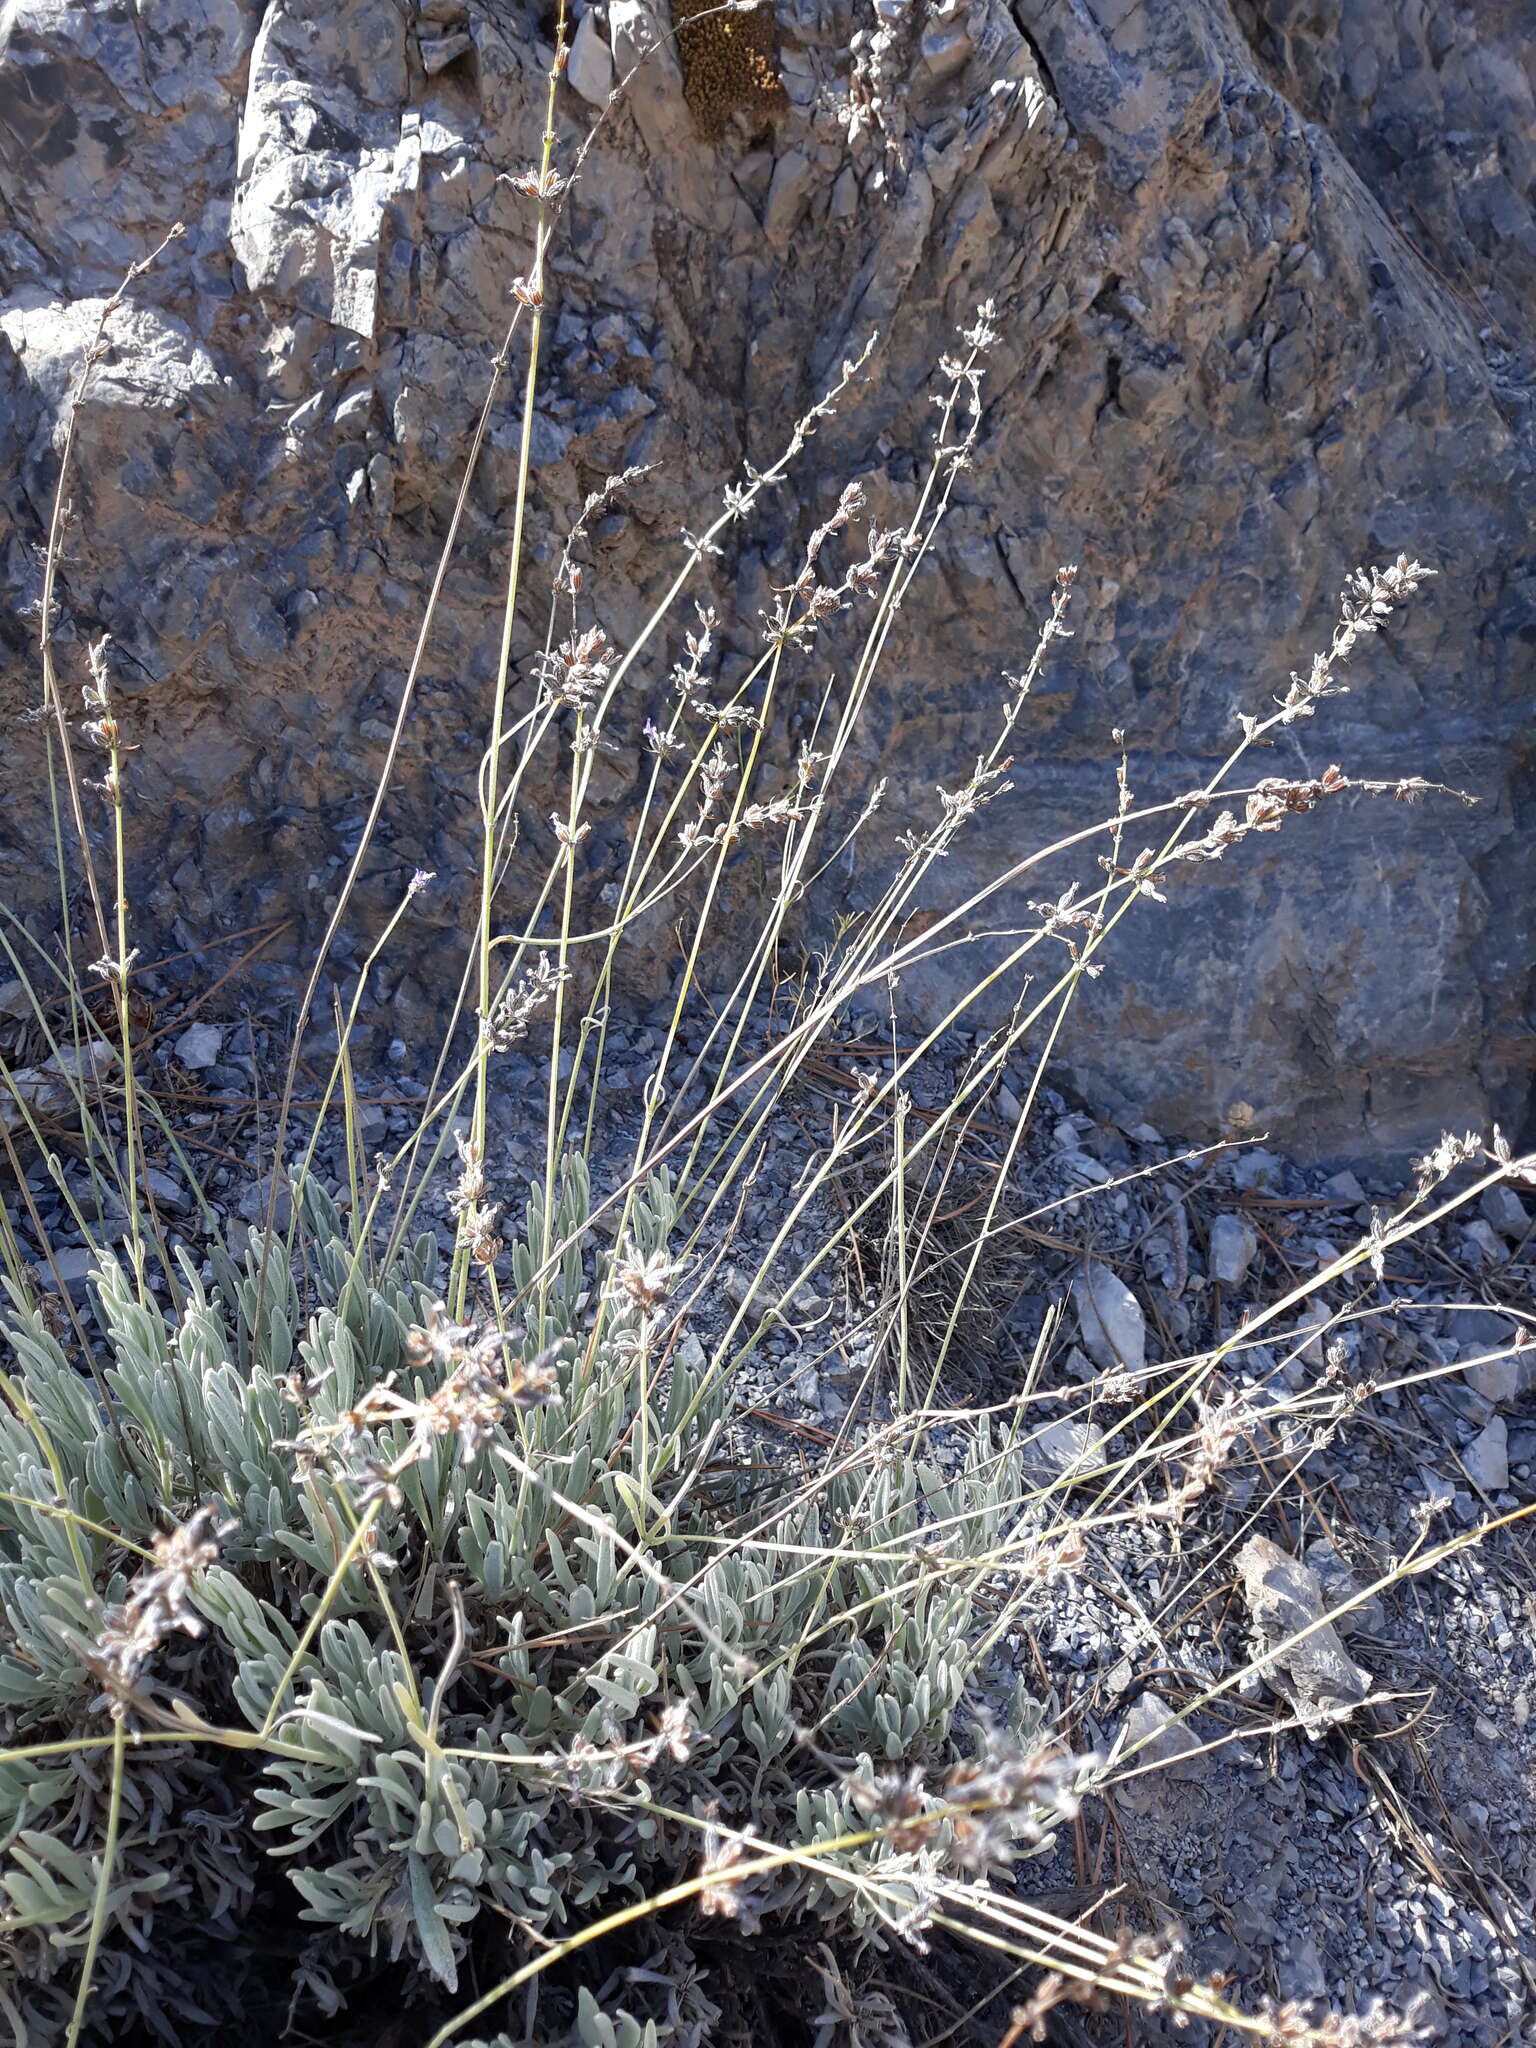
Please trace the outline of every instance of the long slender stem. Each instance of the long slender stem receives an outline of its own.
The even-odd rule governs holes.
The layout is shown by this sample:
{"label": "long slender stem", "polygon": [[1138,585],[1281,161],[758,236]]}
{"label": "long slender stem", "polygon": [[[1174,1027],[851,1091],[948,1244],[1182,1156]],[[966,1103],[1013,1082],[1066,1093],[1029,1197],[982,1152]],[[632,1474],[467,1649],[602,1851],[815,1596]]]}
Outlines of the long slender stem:
{"label": "long slender stem", "polygon": [[[554,226],[550,205],[556,134],[556,96],[566,51],[566,0],[559,0],[556,29],[556,53],[548,76],[545,121],[537,178],[538,211],[532,267],[514,290],[532,314],[525,374],[516,489],[505,600],[489,737],[482,780],[482,858],[477,924],[477,1002],[474,1088],[471,1141],[475,1157],[483,1158],[488,1115],[490,1045],[486,1030],[492,1006],[491,972],[494,907],[500,828],[499,796],[501,763],[520,586],[544,310],[546,257]],[[450,1296],[453,1313],[462,1315],[467,1297],[471,1247],[463,1240],[456,1248]]]}
{"label": "long slender stem", "polygon": [[97,1958],[106,1924],[120,1823],[124,1781],[126,1732],[121,1718],[114,1725],[111,1756],[111,1776],[106,1827],[86,1947],[66,2039],[66,2048],[76,2048],[86,2016]]}

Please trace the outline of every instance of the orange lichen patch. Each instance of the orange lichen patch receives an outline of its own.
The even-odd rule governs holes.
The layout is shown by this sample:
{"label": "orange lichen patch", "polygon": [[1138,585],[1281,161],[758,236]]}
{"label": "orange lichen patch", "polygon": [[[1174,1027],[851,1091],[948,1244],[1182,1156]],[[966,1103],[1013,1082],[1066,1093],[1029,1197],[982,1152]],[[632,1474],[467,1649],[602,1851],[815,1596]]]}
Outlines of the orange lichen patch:
{"label": "orange lichen patch", "polygon": [[721,11],[718,0],[670,0],[683,79],[685,99],[699,134],[706,140],[718,140],[734,112],[741,110],[763,117],[784,112],[789,102],[779,74],[777,28],[772,6],[765,0],[749,11]]}

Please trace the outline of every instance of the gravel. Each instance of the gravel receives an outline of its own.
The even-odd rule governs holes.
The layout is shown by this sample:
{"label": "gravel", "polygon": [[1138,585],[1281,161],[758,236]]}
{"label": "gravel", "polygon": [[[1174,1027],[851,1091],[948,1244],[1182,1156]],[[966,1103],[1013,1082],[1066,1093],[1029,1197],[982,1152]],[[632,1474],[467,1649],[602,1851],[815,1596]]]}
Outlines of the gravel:
{"label": "gravel", "polygon": [[[1019,1603],[985,1676],[1001,1712],[1023,1691],[1058,1716],[1074,1747],[1100,1753],[1148,1732],[1156,1768],[1090,1799],[1082,1825],[1128,1886],[1117,1910],[1148,1931],[1181,1920],[1193,1968],[1228,1972],[1233,2000],[1312,1996],[1351,2012],[1378,1990],[1397,2011],[1421,1996],[1441,2042],[1487,2048],[1533,2037],[1536,1861],[1536,1597],[1519,1522],[1472,1537],[1490,1515],[1474,1487],[1506,1510],[1536,1501],[1536,1354],[1511,1349],[1532,1316],[1533,1257],[1524,1202],[1508,1187],[1485,1192],[1472,1231],[1462,1216],[1329,1284],[1314,1276],[1402,1194],[1250,1145],[1190,1159],[1123,1105],[1113,1117],[1046,1085],[1016,1153],[1002,1221],[1017,1221],[990,1350],[963,1361],[974,1398],[1003,1403],[1029,1388],[1018,1433],[1041,1498],[1021,1509],[1021,1531],[1087,1515],[1084,1558],[1046,1583],[999,1582]],[[889,1376],[871,1392],[878,1259],[832,1260],[802,1281],[799,1266],[843,1221],[842,1191],[822,1188],[765,1282],[752,1261],[798,1200],[808,1156],[855,1097],[854,1070],[887,1069],[864,1046],[820,1063],[846,1079],[809,1082],[769,1125],[738,1240],[712,1272],[718,1218],[689,1251],[690,1271],[709,1275],[682,1341],[694,1359],[711,1352],[731,1315],[788,1298],[741,1370],[738,1454],[801,1459],[829,1433],[862,1431],[889,1416]],[[251,1110],[275,1098],[279,1033],[197,1022],[161,1049],[194,1083],[186,1116],[209,1197],[226,1219],[258,1223],[266,1211],[269,1128]],[[1136,1468],[1142,1508],[1164,1505],[1190,1478],[1190,1458],[1169,1448],[1201,1422],[1190,1402],[1164,1420],[1156,1399],[1187,1356],[1225,1344],[1204,1413],[1237,1419],[1210,1475],[1179,1511],[1093,1514],[1104,1466],[1150,1444],[1159,1453]],[[543,1162],[544,1066],[522,1051],[501,1058],[486,1165],[496,1198],[514,1215]],[[621,1019],[613,1043],[619,1072],[594,1105],[593,1186],[602,1195],[629,1172],[636,1120],[665,1017]],[[369,1156],[408,1132],[430,1073],[382,1018],[377,1071],[355,1076]],[[78,1308],[90,1265],[57,1186],[41,1167],[26,1182]],[[950,1101],[975,1045],[953,1033],[909,1087],[915,1105]],[[1071,1889],[1083,1876],[1071,1836],[1019,1866],[1024,1891]],[[151,1159],[171,1222],[197,1249],[183,1170],[171,1155]],[[27,1206],[7,1190],[10,1222],[45,1291],[53,1287]],[[1332,1622],[1322,1618],[1407,1557],[1434,1559]],[[322,1132],[316,1170],[339,1193],[349,1185],[342,1137]],[[1139,2038],[1203,2048],[1211,2032],[1146,2019]],[[958,1457],[958,1434],[936,1426],[924,1449],[943,1470]],[[440,1192],[418,1223],[451,1244],[453,1226]],[[1313,1631],[1310,1661],[1280,1647],[1299,1617]],[[1306,1301],[1239,1334],[1299,1284]],[[994,1158],[1014,1135],[1006,1103],[995,1120]],[[260,1165],[243,1174],[224,1158],[234,1148]],[[310,1136],[301,1114],[290,1153]]]}

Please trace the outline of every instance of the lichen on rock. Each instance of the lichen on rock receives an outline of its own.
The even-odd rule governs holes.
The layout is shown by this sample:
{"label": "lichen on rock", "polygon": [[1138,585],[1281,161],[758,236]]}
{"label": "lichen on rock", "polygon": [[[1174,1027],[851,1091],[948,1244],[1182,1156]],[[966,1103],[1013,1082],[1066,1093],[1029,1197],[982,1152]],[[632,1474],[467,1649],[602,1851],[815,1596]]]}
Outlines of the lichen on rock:
{"label": "lichen on rock", "polygon": [[719,0],[670,0],[684,84],[684,96],[697,131],[705,140],[717,140],[737,110],[763,118],[786,111],[788,98],[780,76],[776,21],[769,0],[760,0],[756,7],[740,10],[719,4]]}

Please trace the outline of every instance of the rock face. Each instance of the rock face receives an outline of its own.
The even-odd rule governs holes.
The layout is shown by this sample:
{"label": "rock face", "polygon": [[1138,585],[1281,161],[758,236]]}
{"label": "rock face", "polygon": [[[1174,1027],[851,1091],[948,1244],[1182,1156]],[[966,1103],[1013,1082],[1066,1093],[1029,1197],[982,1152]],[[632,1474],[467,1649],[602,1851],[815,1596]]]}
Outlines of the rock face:
{"label": "rock face", "polygon": [[[1028,659],[1059,562],[1080,564],[1071,625],[1030,704],[1010,780],[935,877],[951,902],[1034,844],[1112,812],[1119,727],[1142,800],[1198,785],[1327,634],[1343,573],[1406,549],[1442,574],[1356,661],[1354,693],[1290,733],[1265,770],[1426,776],[1469,790],[1477,807],[1344,798],[1182,876],[1169,906],[1140,905],[1082,995],[1066,1049],[1092,1087],[1132,1097],[1160,1127],[1206,1131],[1239,1101],[1293,1149],[1342,1155],[1405,1148],[1492,1111],[1518,1126],[1532,1071],[1529,716],[1536,619],[1531,309],[1536,303],[1536,116],[1524,0],[1015,0],[780,1],[781,115],[706,142],[690,121],[675,60],[653,55],[590,148],[561,227],[538,427],[527,645],[538,647],[559,543],[588,491],[625,465],[656,465],[602,519],[597,614],[619,640],[663,587],[677,530],[702,524],[723,483],[779,452],[791,421],[877,329],[876,369],[718,572],[716,602],[744,633],[851,476],[883,525],[912,508],[934,364],[984,296],[1000,308],[982,439],[938,551],[897,619],[861,770],[888,776],[893,820],[964,778],[991,732],[1001,675]],[[285,919],[264,971],[300,956],[359,832],[531,228],[530,204],[503,179],[536,158],[550,23],[503,0],[170,0],[133,18],[105,1],[13,0],[0,17],[0,439],[5,481],[0,893],[45,928],[51,887],[40,873],[34,617],[68,392],[111,292],[175,221],[187,226],[115,314],[80,416],[58,603],[59,662],[73,686],[85,638],[111,632],[132,761],[138,935],[182,945]],[[473,785],[518,455],[515,376],[496,401],[368,887],[336,964],[343,974],[415,865],[435,869],[450,903],[474,860]],[[560,90],[560,148],[566,166],[655,26],[645,0],[612,0],[583,17],[576,85]],[[440,964],[429,942],[379,985],[395,1032],[435,1012]],[[593,860],[619,862],[637,754],[607,759]],[[936,1007],[954,959],[942,953],[906,996]],[[547,855],[533,804],[519,857]]]}

